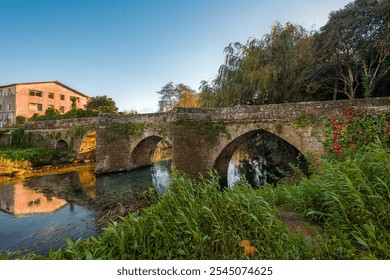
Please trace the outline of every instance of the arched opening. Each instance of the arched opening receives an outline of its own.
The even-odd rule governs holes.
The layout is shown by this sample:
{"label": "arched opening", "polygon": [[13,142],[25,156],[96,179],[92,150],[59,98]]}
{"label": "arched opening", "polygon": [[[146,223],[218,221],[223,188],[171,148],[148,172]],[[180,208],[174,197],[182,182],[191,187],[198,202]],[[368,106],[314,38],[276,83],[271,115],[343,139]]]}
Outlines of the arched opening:
{"label": "arched opening", "polygon": [[86,162],[95,161],[96,159],[96,131],[91,131],[93,132],[88,133],[83,139],[79,149],[79,152],[77,158],[79,162]]}
{"label": "arched opening", "polygon": [[69,144],[64,140],[59,140],[57,143],[55,148],[60,155],[62,157],[66,157],[68,153]]}
{"label": "arched opening", "polygon": [[170,143],[166,141],[162,138],[158,136],[151,136],[141,140],[138,144],[134,149],[131,156],[131,165],[135,168],[151,167],[150,172],[152,176],[151,180],[153,185],[157,187],[160,192],[163,193],[170,183],[171,166],[172,158],[172,147]]}
{"label": "arched opening", "polygon": [[255,130],[244,134],[237,138],[224,148],[216,160],[214,167],[221,177],[221,183],[225,186],[232,186],[235,182],[239,180],[244,176],[249,183],[255,187],[260,187],[266,183],[274,184],[288,175],[299,170],[307,175],[307,162],[303,155],[292,145],[278,136],[263,130]]}
{"label": "arched opening", "polygon": [[132,152],[130,162],[132,166],[136,168],[150,166],[154,163],[163,160],[172,160],[172,151],[170,142],[164,141],[162,137],[156,136],[149,136],[138,143]]}

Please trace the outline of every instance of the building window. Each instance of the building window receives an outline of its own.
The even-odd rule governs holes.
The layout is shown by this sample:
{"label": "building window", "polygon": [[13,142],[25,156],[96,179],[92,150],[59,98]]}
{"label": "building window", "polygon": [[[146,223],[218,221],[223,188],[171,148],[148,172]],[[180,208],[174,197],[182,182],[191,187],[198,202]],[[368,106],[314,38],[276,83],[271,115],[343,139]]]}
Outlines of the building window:
{"label": "building window", "polygon": [[50,108],[54,109],[54,105],[48,105],[48,108]]}
{"label": "building window", "polygon": [[29,104],[29,109],[32,110],[42,111],[43,109],[42,104],[32,103]]}
{"label": "building window", "polygon": [[61,93],[60,98],[61,100],[65,100],[65,95],[62,95]]}
{"label": "building window", "polygon": [[80,103],[80,98],[78,97],[70,96],[70,101],[73,103]]}
{"label": "building window", "polygon": [[33,96],[42,97],[42,91],[32,90],[30,90],[30,96]]}
{"label": "building window", "polygon": [[11,108],[11,104],[8,104],[8,110],[10,111],[12,107]]}
{"label": "building window", "polygon": [[48,94],[48,98],[53,99],[54,99],[54,93],[49,92]]}
{"label": "building window", "polygon": [[60,113],[64,113],[65,111],[64,106],[60,106],[59,109]]}
{"label": "building window", "polygon": [[0,103],[0,111],[2,111],[2,105]]}

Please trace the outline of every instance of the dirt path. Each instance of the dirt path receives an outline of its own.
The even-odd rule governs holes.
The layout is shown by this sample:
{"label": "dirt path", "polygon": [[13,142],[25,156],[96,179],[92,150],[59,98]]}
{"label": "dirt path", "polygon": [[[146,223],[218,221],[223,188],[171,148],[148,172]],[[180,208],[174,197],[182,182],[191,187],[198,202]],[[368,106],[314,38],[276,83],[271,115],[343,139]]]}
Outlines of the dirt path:
{"label": "dirt path", "polygon": [[292,232],[297,232],[299,231],[303,236],[307,237],[311,237],[316,235],[316,229],[318,232],[318,226],[313,224],[311,224],[303,219],[303,217],[292,209],[287,206],[283,205],[278,207],[279,212],[281,216],[281,220],[287,227]]}

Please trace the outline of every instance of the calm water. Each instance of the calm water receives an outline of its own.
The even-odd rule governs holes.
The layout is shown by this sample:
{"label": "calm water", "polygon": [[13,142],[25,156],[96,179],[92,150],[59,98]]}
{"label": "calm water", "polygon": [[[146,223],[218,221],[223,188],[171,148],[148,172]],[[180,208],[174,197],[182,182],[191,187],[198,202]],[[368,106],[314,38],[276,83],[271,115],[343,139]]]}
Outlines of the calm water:
{"label": "calm water", "polygon": [[99,229],[95,226],[95,212],[91,206],[98,201],[126,192],[138,192],[144,190],[148,187],[155,185],[162,194],[169,185],[171,160],[159,161],[152,167],[140,169],[132,172],[119,173],[96,177],[95,178],[92,165],[81,167],[78,171],[64,174],[48,175],[30,178],[22,181],[8,182],[0,185],[0,252],[15,251],[26,253],[32,251],[42,254],[46,254],[51,246],[56,249],[63,244],[66,237],[75,240],[80,237],[86,238],[97,233]]}

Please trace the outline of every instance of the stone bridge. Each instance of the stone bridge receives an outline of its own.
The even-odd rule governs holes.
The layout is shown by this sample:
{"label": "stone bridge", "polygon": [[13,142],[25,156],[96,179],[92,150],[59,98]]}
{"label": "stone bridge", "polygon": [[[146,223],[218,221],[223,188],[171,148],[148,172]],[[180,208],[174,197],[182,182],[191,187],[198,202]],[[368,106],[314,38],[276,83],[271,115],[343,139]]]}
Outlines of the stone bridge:
{"label": "stone bridge", "polygon": [[103,114],[96,118],[38,122],[33,122],[25,124],[25,130],[33,135],[35,146],[50,146],[81,160],[85,158],[80,151],[87,138],[96,133],[96,174],[112,172],[127,171],[152,164],[152,157],[159,141],[163,141],[172,145],[172,167],[191,176],[206,175],[210,169],[214,168],[222,177],[226,176],[229,162],[233,154],[240,145],[259,133],[268,132],[282,139],[293,146],[304,155],[311,153],[315,155],[321,155],[324,151],[323,143],[324,137],[321,117],[339,114],[345,108],[354,108],[360,110],[371,110],[390,113],[390,97],[366,99],[280,104],[211,109],[212,108],[177,108],[174,112],[164,113],[131,115]]}

